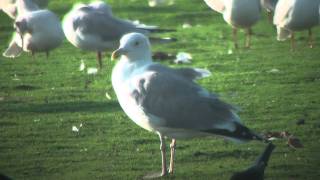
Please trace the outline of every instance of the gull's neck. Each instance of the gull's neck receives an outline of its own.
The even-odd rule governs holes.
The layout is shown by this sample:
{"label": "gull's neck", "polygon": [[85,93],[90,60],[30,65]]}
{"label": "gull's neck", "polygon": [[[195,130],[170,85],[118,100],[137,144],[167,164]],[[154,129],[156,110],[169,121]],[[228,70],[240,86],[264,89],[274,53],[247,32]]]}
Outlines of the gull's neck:
{"label": "gull's neck", "polygon": [[150,56],[149,58],[137,59],[128,58],[127,56],[122,56],[120,60],[121,61],[126,64],[131,65],[129,66],[134,66],[136,68],[142,67],[146,65],[148,65],[152,63],[153,63],[152,59]]}

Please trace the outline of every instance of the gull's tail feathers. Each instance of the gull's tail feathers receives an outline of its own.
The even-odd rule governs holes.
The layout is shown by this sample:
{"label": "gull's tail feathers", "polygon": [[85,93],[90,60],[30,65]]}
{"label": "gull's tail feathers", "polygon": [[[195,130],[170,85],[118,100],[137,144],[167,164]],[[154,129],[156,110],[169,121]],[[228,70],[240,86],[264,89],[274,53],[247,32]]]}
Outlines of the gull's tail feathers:
{"label": "gull's tail feathers", "polygon": [[233,132],[227,129],[213,129],[205,130],[202,132],[210,133],[222,136],[233,141],[237,142],[242,143],[252,140],[266,141],[267,140],[260,135],[250,130],[250,129],[243,125],[239,122],[233,122],[234,128]]}
{"label": "gull's tail feathers", "polygon": [[12,41],[9,46],[3,54],[4,57],[13,58],[20,56],[21,52],[22,54],[23,49],[14,41]]}

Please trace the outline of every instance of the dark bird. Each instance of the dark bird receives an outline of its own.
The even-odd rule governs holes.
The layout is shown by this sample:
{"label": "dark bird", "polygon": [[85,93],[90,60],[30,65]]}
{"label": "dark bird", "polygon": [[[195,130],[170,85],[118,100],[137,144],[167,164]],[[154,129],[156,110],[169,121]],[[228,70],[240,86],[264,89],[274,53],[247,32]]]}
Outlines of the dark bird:
{"label": "dark bird", "polygon": [[271,143],[269,143],[267,147],[266,147],[264,151],[257,159],[252,166],[247,169],[244,171],[240,172],[236,172],[231,178],[231,180],[263,180],[264,178],[264,173],[266,166],[267,168],[268,161],[275,147],[276,146]]}
{"label": "dark bird", "polygon": [[7,176],[0,173],[0,180],[13,180]]}

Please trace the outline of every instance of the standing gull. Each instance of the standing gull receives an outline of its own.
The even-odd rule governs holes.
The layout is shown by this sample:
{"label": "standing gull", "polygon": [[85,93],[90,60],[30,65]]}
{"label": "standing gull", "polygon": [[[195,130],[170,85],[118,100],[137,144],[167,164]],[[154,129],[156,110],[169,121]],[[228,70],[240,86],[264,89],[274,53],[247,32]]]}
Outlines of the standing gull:
{"label": "standing gull", "polygon": [[232,26],[233,30],[233,36],[234,44],[235,48],[238,48],[237,35],[238,28],[241,28],[246,29],[247,36],[246,39],[246,47],[249,48],[251,39],[252,31],[251,27],[255,24],[257,23],[260,18],[260,14],[261,10],[260,0],[204,0],[207,5],[214,10],[222,14],[224,19],[228,24]]}
{"label": "standing gull", "polygon": [[308,30],[309,40],[308,38],[310,48],[314,47],[313,46],[312,27],[319,25],[319,8],[320,0],[279,0],[276,6],[274,17],[274,23],[277,27],[277,39],[280,41],[286,40],[287,38],[291,38],[291,48],[294,49],[295,47],[295,39],[294,32],[297,31]]}
{"label": "standing gull", "polygon": [[33,56],[37,52],[45,52],[48,58],[49,52],[50,51],[58,46],[63,42],[64,36],[61,25],[59,20],[55,14],[48,10],[42,10],[38,8],[38,6],[29,0],[18,0],[17,3],[18,13],[18,17],[15,19],[14,26],[16,30],[7,50],[3,54],[3,56],[12,58],[16,57],[20,55],[22,51],[31,52]]}
{"label": "standing gull", "polygon": [[[63,29],[67,38],[71,44],[81,49],[91,51],[97,51],[97,60],[101,69],[102,65],[102,51],[109,50],[115,50],[119,45],[119,41],[122,36],[127,33],[132,32],[139,32],[147,35],[151,32],[163,31],[153,26],[140,26],[133,23],[129,21],[120,19],[114,16],[113,16],[111,8],[105,2],[101,1],[96,1],[89,4],[76,4],[68,14],[64,17],[63,24]],[[170,41],[172,39],[163,39],[163,42]]]}
{"label": "standing gull", "polygon": [[121,58],[112,71],[112,84],[120,104],[125,113],[137,124],[145,129],[158,134],[160,138],[160,147],[162,158],[162,169],[161,176],[167,175],[165,137],[172,138],[172,143],[170,144],[171,154],[169,173],[173,174],[174,166],[174,156],[176,143],[176,139],[182,139],[203,136],[211,136],[216,135],[221,136],[238,141],[259,140],[263,140],[260,136],[254,133],[246,127],[242,125],[234,107],[220,100],[217,95],[209,92],[194,82],[197,79],[208,75],[208,71],[202,69],[186,68],[174,69],[152,62],[150,44],[147,38],[143,34],[137,33],[130,33],[123,36],[120,41],[120,46],[112,55],[112,60],[121,54]]}

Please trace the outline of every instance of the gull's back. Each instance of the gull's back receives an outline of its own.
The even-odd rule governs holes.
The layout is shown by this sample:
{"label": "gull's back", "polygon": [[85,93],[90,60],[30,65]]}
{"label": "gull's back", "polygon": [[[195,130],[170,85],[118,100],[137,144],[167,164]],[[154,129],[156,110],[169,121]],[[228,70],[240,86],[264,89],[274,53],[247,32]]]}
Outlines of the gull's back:
{"label": "gull's back", "polygon": [[274,20],[274,24],[280,27],[294,31],[298,31],[303,30],[310,28],[319,24],[319,8],[320,0],[280,0],[277,5],[275,11]]}
{"label": "gull's back", "polygon": [[260,18],[260,14],[261,10],[260,0],[230,0],[228,1],[224,1],[225,5],[225,9],[223,14],[225,21],[233,26],[237,27],[246,28],[250,27],[256,23]]}

